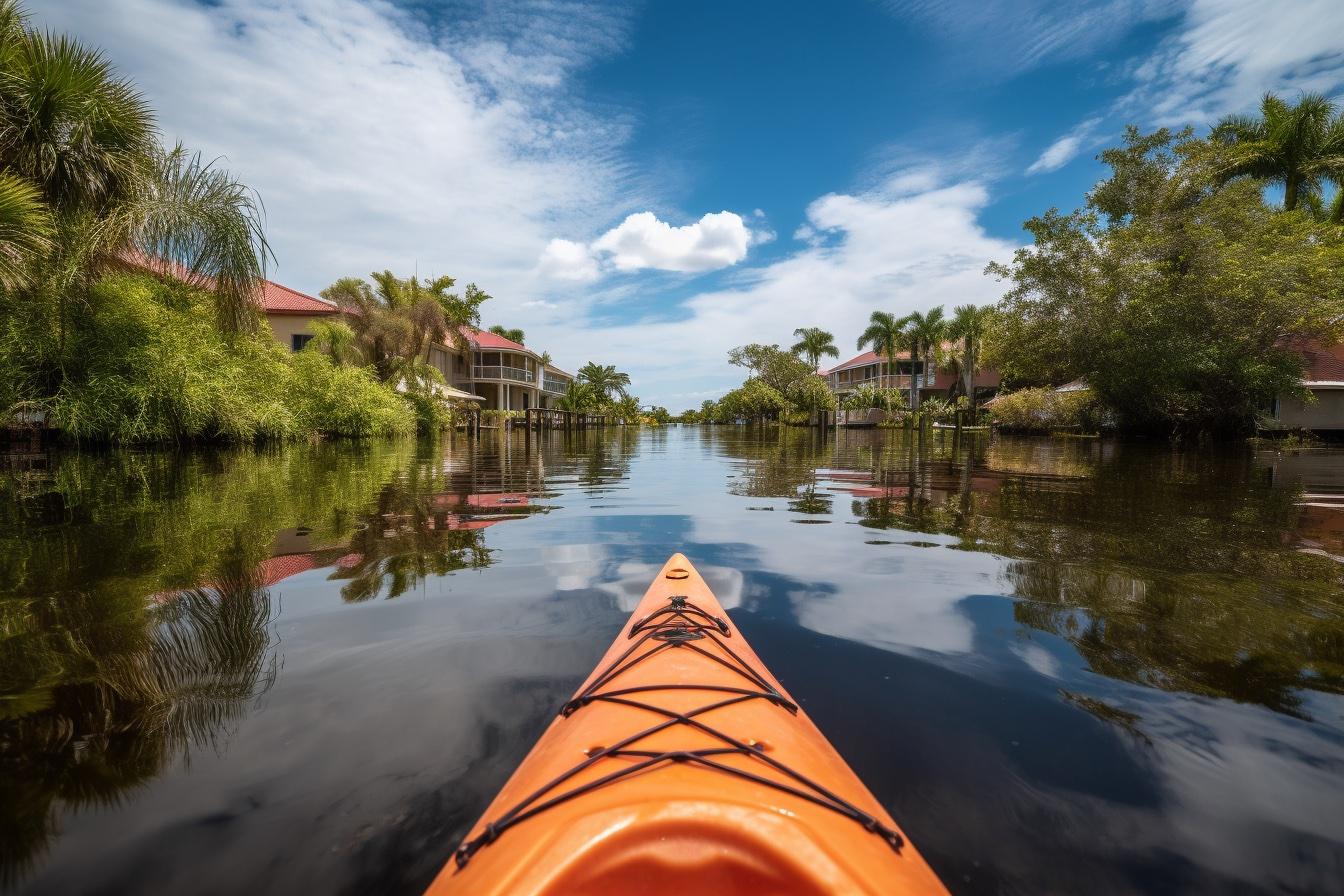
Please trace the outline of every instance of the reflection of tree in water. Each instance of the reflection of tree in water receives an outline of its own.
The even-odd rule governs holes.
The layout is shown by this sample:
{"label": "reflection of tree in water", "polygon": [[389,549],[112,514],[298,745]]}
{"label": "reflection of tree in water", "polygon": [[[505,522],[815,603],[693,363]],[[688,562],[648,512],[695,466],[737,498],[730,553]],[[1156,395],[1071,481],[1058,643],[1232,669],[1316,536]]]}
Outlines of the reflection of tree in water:
{"label": "reflection of tree in water", "polygon": [[1158,688],[1253,702],[1290,715],[1303,715],[1300,689],[1344,693],[1344,575],[1337,563],[1289,549],[1300,512],[1293,492],[1269,487],[1245,454],[1171,453],[1099,445],[1002,440],[978,457],[899,448],[874,456],[874,483],[892,494],[852,503],[862,526],[954,535],[963,549],[987,551],[1013,559],[1003,572],[1014,593],[1026,599],[1014,608],[1018,622],[1070,640],[1097,673]]}
{"label": "reflection of tree in water", "polygon": [[562,433],[560,439],[556,441],[554,432],[548,436],[547,446],[552,451],[561,450],[560,466],[573,472],[579,483],[588,488],[602,487],[627,479],[633,457],[638,451],[638,427],[619,426],[612,428],[573,431]]}
{"label": "reflection of tree in water", "polygon": [[728,488],[730,494],[749,497],[768,497],[787,498],[789,511],[807,515],[830,515],[834,495],[818,485],[818,470],[828,467],[832,461],[833,443],[820,429],[786,428],[773,432],[754,428],[720,427],[713,430],[717,447],[727,455],[740,461]]}
{"label": "reflection of tree in water", "polygon": [[125,791],[148,782],[175,759],[187,760],[193,748],[218,745],[228,725],[243,717],[252,701],[271,687],[278,672],[269,593],[259,583],[237,535],[234,548],[226,553],[210,588],[163,594],[154,602],[109,612],[93,594],[1,603],[6,634],[3,674],[8,696],[14,673],[41,680],[3,703],[0,718],[0,883],[11,885],[21,878],[56,832],[57,806],[76,809],[117,805]]}

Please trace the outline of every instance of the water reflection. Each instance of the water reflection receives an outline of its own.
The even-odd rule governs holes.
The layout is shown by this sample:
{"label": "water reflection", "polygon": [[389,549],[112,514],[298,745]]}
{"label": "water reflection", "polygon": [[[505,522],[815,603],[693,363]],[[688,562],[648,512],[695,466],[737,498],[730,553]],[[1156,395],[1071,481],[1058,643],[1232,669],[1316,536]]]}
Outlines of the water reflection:
{"label": "water reflection", "polygon": [[229,727],[274,683],[279,665],[271,630],[272,602],[235,535],[208,587],[161,594],[148,603],[109,605],[89,593],[67,594],[58,599],[0,602],[5,638],[0,680],[5,684],[0,755],[3,771],[0,799],[0,879],[11,885],[44,851],[57,830],[55,803],[70,809],[117,806],[127,791],[152,779],[175,760],[188,761],[193,749],[220,745]]}
{"label": "water reflection", "polygon": [[1253,702],[1287,714],[1303,716],[1301,689],[1344,694],[1344,617],[1339,613],[1344,567],[1322,551],[1290,549],[1302,540],[1319,545],[1322,527],[1303,503],[1301,486],[1276,486],[1259,459],[1243,451],[1181,453],[1092,441],[994,439],[978,434],[961,439],[943,433],[883,438],[855,432],[821,442],[790,432],[775,442],[722,437],[725,453],[742,461],[728,488],[733,494],[787,498],[786,510],[805,516],[832,515],[831,495],[851,497],[851,514],[863,528],[903,532],[902,539],[869,539],[869,543],[928,547],[943,543],[909,538],[914,533],[949,536],[945,546],[1010,558],[999,573],[1012,594],[1025,599],[1013,607],[1016,621],[1071,642],[1096,673],[1157,688]]}
{"label": "water reflection", "polygon": [[608,642],[670,551],[686,550],[771,665],[957,891],[1327,889],[1344,859],[1344,707],[1344,549],[1339,541],[1344,455],[1286,456],[1063,440],[714,427],[391,444],[298,446],[284,451],[72,454],[14,461],[0,485],[0,869],[5,882],[34,892],[181,891],[207,871],[220,889],[418,891]]}

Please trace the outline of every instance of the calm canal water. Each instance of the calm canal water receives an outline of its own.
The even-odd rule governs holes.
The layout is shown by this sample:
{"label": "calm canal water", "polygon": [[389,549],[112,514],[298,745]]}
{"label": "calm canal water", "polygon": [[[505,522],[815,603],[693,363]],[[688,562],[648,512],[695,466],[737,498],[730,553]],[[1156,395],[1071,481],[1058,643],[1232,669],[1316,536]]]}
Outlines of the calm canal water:
{"label": "calm canal water", "polygon": [[23,893],[418,893],[609,643],[663,560],[681,549],[700,567],[751,642],[957,893],[1344,892],[1344,508],[1344,453],[1177,452],[1166,446],[871,432],[833,434],[720,427],[587,433],[534,445],[489,434],[480,443],[328,445],[271,451],[79,454],[11,460],[0,486],[0,883]]}

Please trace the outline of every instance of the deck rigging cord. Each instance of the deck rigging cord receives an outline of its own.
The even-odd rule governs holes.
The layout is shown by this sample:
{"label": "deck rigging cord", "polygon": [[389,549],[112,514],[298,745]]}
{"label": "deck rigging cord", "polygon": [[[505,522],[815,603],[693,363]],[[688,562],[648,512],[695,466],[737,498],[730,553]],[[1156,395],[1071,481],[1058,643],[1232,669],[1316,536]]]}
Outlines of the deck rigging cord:
{"label": "deck rigging cord", "polygon": [[[693,763],[790,794],[851,818],[868,831],[877,834],[898,853],[904,844],[901,834],[841,797],[765,753],[762,745],[754,741],[742,741],[708,724],[699,718],[713,711],[758,698],[796,715],[799,709],[725,643],[733,634],[727,621],[704,611],[680,594],[630,627],[627,637],[633,644],[595,676],[590,684],[563,705],[559,714],[566,719],[593,702],[606,702],[635,708],[663,717],[662,721],[628,736],[614,744],[587,750],[587,758],[537,789],[493,821],[485,824],[479,836],[463,842],[453,856],[459,869],[465,867],[477,851],[494,841],[508,829],[550,808],[660,764],[675,762]],[[740,675],[751,687],[699,684],[646,685],[602,690],[627,670],[651,656],[667,649],[690,649]],[[716,739],[723,746],[659,751],[634,748],[640,741],[681,724]],[[633,693],[696,690],[729,695],[719,700],[682,712],[630,697]],[[601,777],[561,790],[568,781],[603,760],[637,759]],[[740,754],[761,762],[787,778],[780,780],[722,763],[717,757]],[[718,656],[698,643],[704,640],[718,649]]]}

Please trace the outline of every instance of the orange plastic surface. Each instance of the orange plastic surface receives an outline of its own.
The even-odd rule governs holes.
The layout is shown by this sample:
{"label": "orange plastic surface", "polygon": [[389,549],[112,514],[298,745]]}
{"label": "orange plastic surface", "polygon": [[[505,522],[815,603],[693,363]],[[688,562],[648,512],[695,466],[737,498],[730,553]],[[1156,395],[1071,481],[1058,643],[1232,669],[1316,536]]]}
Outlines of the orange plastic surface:
{"label": "orange plastic surface", "polygon": [[[927,894],[947,891],[906,836],[899,850],[852,818],[789,793],[691,762],[664,762],[570,799],[504,830],[460,868],[451,857],[427,893],[526,896],[535,894],[683,896],[825,894]],[[754,746],[894,830],[895,823],[801,709],[795,714],[769,700],[751,699],[695,717],[722,733]],[[597,700],[555,719],[468,835],[470,841],[529,795],[582,762],[593,748],[609,747],[664,720],[664,716],[634,707]],[[760,661],[687,559],[678,553],[669,560],[584,688],[639,640],[628,637],[635,623],[664,608],[674,595],[727,622],[730,632],[721,641],[785,698],[792,700]],[[661,649],[624,670],[599,690],[670,684],[750,685],[740,675],[685,645]],[[723,742],[692,726],[676,723],[630,747],[655,752],[723,747]],[[724,698],[724,693],[680,689],[632,694],[632,698],[684,714]],[[604,757],[550,793],[555,794],[638,762],[634,757]],[[781,783],[796,784],[755,756],[733,752],[714,759]],[[709,653],[722,653],[712,638],[692,642]]]}

